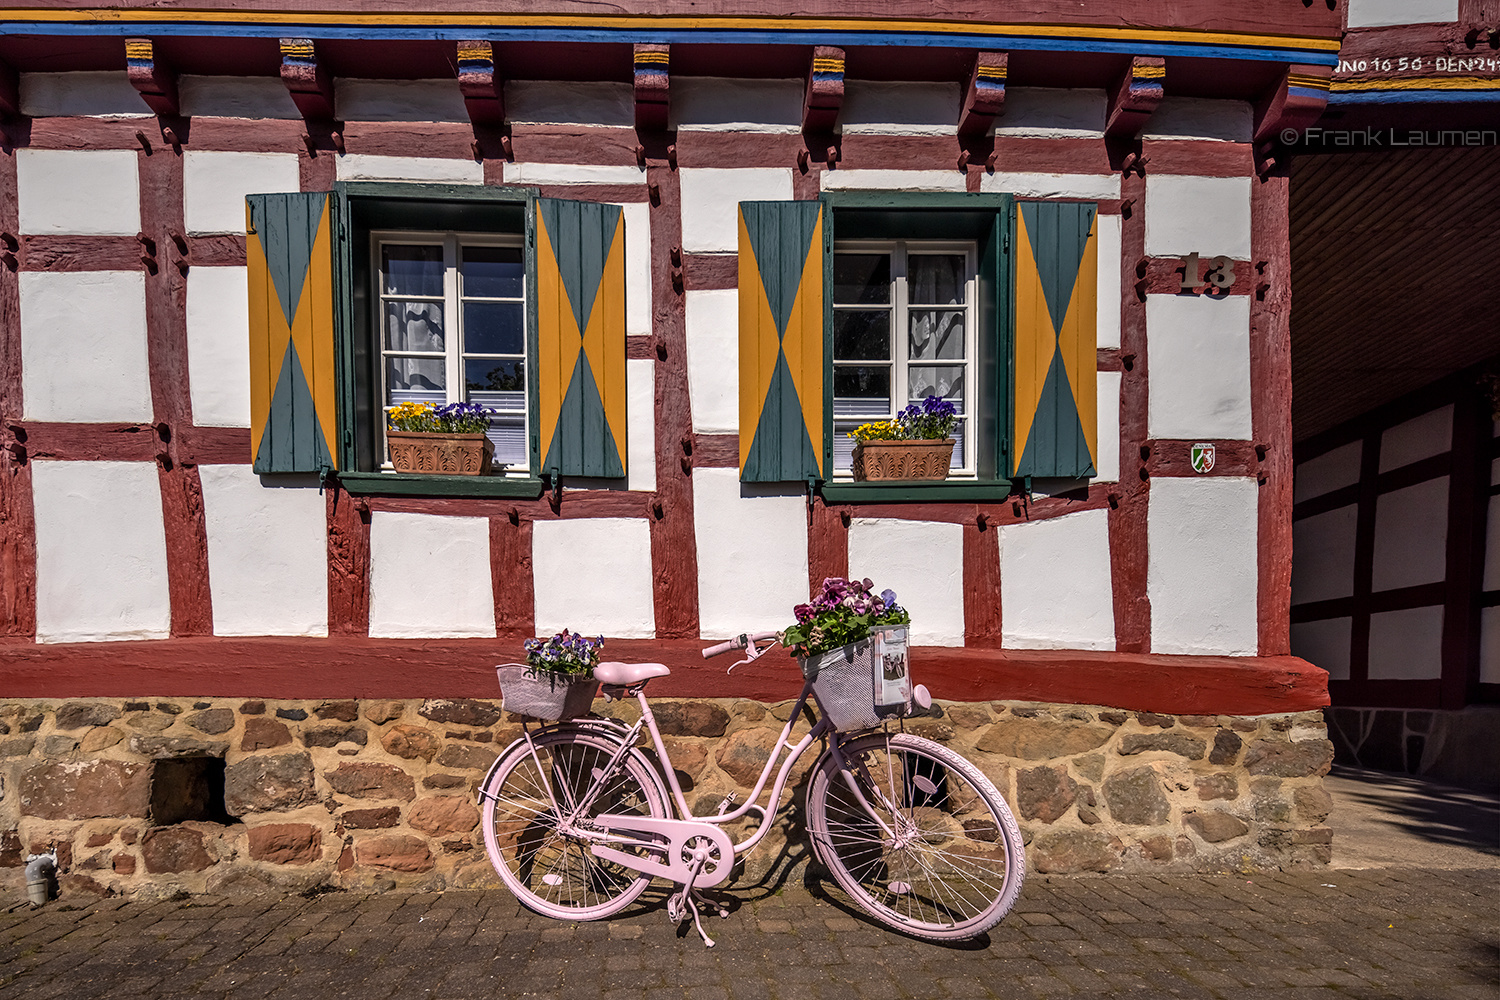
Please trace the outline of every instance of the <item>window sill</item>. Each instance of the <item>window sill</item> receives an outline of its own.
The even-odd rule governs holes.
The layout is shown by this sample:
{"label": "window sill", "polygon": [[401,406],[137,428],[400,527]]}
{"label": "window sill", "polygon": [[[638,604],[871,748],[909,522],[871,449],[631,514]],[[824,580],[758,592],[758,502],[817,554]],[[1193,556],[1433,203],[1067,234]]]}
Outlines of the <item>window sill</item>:
{"label": "window sill", "polygon": [[351,495],[444,496],[506,497],[532,499],[539,497],[543,491],[543,482],[535,478],[514,478],[499,476],[474,476],[349,472],[338,474],[339,481]]}
{"label": "window sill", "polygon": [[945,480],[928,482],[915,481],[865,482],[823,482],[820,491],[825,501],[831,503],[884,503],[1000,501],[1009,498],[1013,491],[1013,485],[1008,481]]}

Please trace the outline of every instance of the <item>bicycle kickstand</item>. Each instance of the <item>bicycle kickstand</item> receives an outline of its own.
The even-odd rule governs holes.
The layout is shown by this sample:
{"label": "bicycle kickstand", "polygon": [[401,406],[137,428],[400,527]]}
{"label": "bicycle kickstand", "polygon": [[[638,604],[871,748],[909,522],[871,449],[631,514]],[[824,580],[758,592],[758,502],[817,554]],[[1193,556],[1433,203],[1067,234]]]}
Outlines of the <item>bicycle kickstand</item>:
{"label": "bicycle kickstand", "polygon": [[692,887],[707,858],[699,858],[694,861],[686,883],[668,898],[667,908],[668,918],[675,924],[680,924],[690,911],[696,929],[708,949],[715,947],[715,941],[707,935],[703,928],[698,903],[702,902],[706,905],[714,905],[721,917],[727,917],[728,911],[714,904]]}

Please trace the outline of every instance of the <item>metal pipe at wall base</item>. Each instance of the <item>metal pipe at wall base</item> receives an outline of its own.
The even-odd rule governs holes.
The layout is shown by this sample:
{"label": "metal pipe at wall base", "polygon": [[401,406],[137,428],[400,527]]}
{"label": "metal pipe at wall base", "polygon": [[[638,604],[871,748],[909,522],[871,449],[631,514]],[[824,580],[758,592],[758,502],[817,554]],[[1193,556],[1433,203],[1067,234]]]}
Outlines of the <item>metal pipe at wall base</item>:
{"label": "metal pipe at wall base", "polygon": [[49,854],[28,855],[25,870],[28,900],[32,906],[39,906],[46,903],[49,897],[51,884],[55,876],[57,865],[57,856],[55,849]]}

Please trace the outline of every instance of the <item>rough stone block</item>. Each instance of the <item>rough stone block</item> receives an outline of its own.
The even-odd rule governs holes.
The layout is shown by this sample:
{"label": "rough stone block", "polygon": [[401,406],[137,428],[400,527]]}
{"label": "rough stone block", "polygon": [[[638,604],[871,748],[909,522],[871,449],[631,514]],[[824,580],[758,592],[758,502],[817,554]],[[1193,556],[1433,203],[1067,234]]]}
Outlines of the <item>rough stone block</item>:
{"label": "rough stone block", "polygon": [[1258,740],[1250,745],[1245,754],[1244,765],[1251,775],[1271,775],[1282,778],[1319,776],[1326,775],[1331,768],[1334,751],[1333,744],[1327,740],[1314,740],[1286,743]]}
{"label": "rough stone block", "polygon": [[80,744],[80,749],[86,753],[95,753],[116,745],[124,739],[125,734],[119,729],[112,727],[103,727],[90,730],[85,734]]}
{"label": "rough stone block", "polygon": [[1220,729],[1215,734],[1213,746],[1208,759],[1211,764],[1222,766],[1234,763],[1242,746],[1242,740],[1234,731],[1226,729]]}
{"label": "rough stone block", "polygon": [[435,722],[474,727],[489,727],[500,721],[502,713],[499,707],[489,702],[467,699],[430,699],[423,702],[419,710],[420,715]]}
{"label": "rough stone block", "polygon": [[137,860],[134,856],[121,854],[114,857],[112,866],[115,873],[126,876],[135,874]]}
{"label": "rough stone block", "polygon": [[232,710],[225,708],[219,708],[200,711],[188,716],[186,720],[187,724],[203,733],[211,735],[218,735],[229,731],[235,725],[235,717]]}
{"label": "rough stone block", "polygon": [[360,842],[355,845],[355,853],[358,864],[406,872],[421,872],[430,870],[435,866],[426,841],[416,837],[399,835],[385,835]]}
{"label": "rough stone block", "polygon": [[341,814],[340,820],[348,829],[375,829],[395,827],[400,819],[399,807],[389,806],[379,808],[347,810]]}
{"label": "rough stone block", "polygon": [[145,817],[148,813],[150,798],[150,768],[149,764],[104,760],[95,760],[78,763],[40,762],[29,767],[22,773],[19,785],[22,815],[46,819],[79,819],[113,817]]}
{"label": "rough stone block", "polygon": [[365,703],[363,713],[366,720],[376,725],[382,725],[399,718],[404,714],[404,703],[399,701],[374,701]]}
{"label": "rough stone block", "polygon": [[1103,794],[1111,815],[1119,823],[1141,826],[1154,826],[1165,822],[1170,814],[1170,805],[1163,791],[1160,774],[1152,767],[1139,767],[1114,773],[1103,782]]}
{"label": "rough stone block", "polygon": [[307,865],[322,858],[322,834],[318,829],[308,824],[295,824],[270,824],[253,828],[248,832],[249,854],[253,860],[286,865]]}
{"label": "rough stone block", "polygon": [[1089,752],[1101,746],[1113,735],[1113,730],[1090,725],[1058,722],[1038,719],[1006,718],[993,724],[976,745],[979,750],[1020,759],[1043,760]]}
{"label": "rough stone block", "polygon": [[255,700],[243,702],[240,707],[240,714],[248,716],[256,716],[264,714],[265,710],[265,705],[263,701]]}
{"label": "rough stone block", "polygon": [[278,747],[290,743],[292,739],[290,731],[284,724],[265,717],[253,717],[246,720],[240,750],[247,752]]}
{"label": "rough stone block", "polygon": [[1202,759],[1207,751],[1207,745],[1204,740],[1181,733],[1138,734],[1133,733],[1122,736],[1118,750],[1121,755],[1131,755],[1152,751],[1166,751],[1193,760]]}
{"label": "rough stone block", "polygon": [[1219,843],[1242,836],[1250,831],[1250,826],[1242,820],[1221,810],[1190,814],[1185,817],[1184,823],[1207,843]]}
{"label": "rough stone block", "polygon": [[278,708],[276,711],[276,717],[292,721],[304,721],[308,718],[308,714],[304,709],[288,708]]}
{"label": "rough stone block", "polygon": [[446,767],[477,770],[486,770],[491,766],[498,755],[494,750],[486,747],[454,745],[449,745],[435,758],[438,765]]}
{"label": "rough stone block", "polygon": [[747,730],[738,731],[719,744],[715,754],[715,759],[719,767],[742,788],[752,788],[777,744],[777,734],[767,729]]}
{"label": "rough stone block", "polygon": [[1205,801],[1219,799],[1236,799],[1239,795],[1239,787],[1238,778],[1232,774],[1212,774],[1198,777],[1195,782],[1198,798]]}
{"label": "rough stone block", "polygon": [[140,851],[147,872],[155,874],[203,871],[214,864],[215,860],[205,848],[204,835],[200,831],[184,826],[171,826],[150,829],[142,839]]}
{"label": "rough stone block", "polygon": [[33,735],[24,735],[0,740],[0,758],[29,756],[35,745],[37,738]]}
{"label": "rough stone block", "polygon": [[302,737],[304,744],[309,747],[334,747],[341,743],[348,743],[358,746],[366,746],[368,737],[366,732],[362,727],[354,726],[346,727],[326,727],[305,731]]}
{"label": "rough stone block", "polygon": [[53,759],[67,755],[78,749],[79,745],[79,739],[67,735],[55,734],[46,737],[43,742],[42,756]]}
{"label": "rough stone block", "polygon": [[405,725],[397,725],[381,736],[381,745],[389,753],[395,756],[410,760],[419,758],[430,762],[439,751],[440,741],[433,733],[419,726]]}
{"label": "rough stone block", "polygon": [[161,732],[171,727],[176,721],[174,717],[156,712],[147,712],[140,714],[133,714],[126,718],[125,723],[129,727],[146,732]]}
{"label": "rough stone block", "polygon": [[1044,833],[1036,837],[1031,845],[1031,865],[1038,873],[1107,872],[1115,865],[1117,858],[1109,837],[1100,831],[1082,830],[1057,830]]}
{"label": "rough stone block", "polygon": [[88,702],[70,702],[59,707],[56,713],[56,728],[64,730],[72,730],[81,728],[103,726],[120,717],[122,713],[111,704]]}
{"label": "rough stone block", "polygon": [[1017,771],[1017,804],[1023,818],[1049,823],[1054,822],[1065,814],[1075,801],[1077,787],[1075,782],[1069,777],[1064,767],[1043,766]]}
{"label": "rough stone block", "polygon": [[470,832],[478,825],[480,817],[478,812],[467,798],[459,796],[436,796],[419,800],[409,809],[407,821],[409,826],[433,837],[439,837]]}
{"label": "rough stone block", "polygon": [[239,816],[254,812],[289,810],[316,800],[312,762],[306,753],[297,753],[289,755],[253,757],[227,766],[225,773],[225,808],[230,815]]}
{"label": "rough stone block", "polygon": [[721,707],[709,701],[675,701],[652,706],[660,731],[664,734],[683,736],[718,737],[725,733],[729,720],[728,713]]}
{"label": "rough stone block", "polygon": [[1135,712],[1135,718],[1139,724],[1145,727],[1155,727],[1163,729],[1171,729],[1175,724],[1175,719],[1169,715],[1145,712]]}
{"label": "rough stone block", "polygon": [[1294,793],[1293,799],[1299,818],[1305,822],[1316,824],[1324,821],[1332,810],[1332,798],[1322,785],[1299,787]]}
{"label": "rough stone block", "polygon": [[447,789],[463,787],[469,780],[461,776],[437,773],[429,775],[422,780],[423,787],[430,789]]}
{"label": "rough stone block", "polygon": [[1148,860],[1157,861],[1170,861],[1173,856],[1174,841],[1172,837],[1164,835],[1144,839],[1139,845],[1143,856]]}
{"label": "rough stone block", "polygon": [[325,774],[326,779],[335,792],[354,798],[377,799],[395,799],[410,801],[415,798],[415,785],[412,776],[401,769],[392,765],[363,762],[341,763],[336,770]]}
{"label": "rough stone block", "polygon": [[319,719],[346,722],[353,722],[357,719],[358,703],[353,700],[339,700],[337,701],[327,701],[320,704],[314,709],[314,713]]}
{"label": "rough stone block", "polygon": [[186,737],[168,737],[135,735],[130,738],[130,747],[132,751],[143,756],[157,758],[200,757],[204,756],[223,758],[228,750],[228,744],[223,742],[199,740]]}

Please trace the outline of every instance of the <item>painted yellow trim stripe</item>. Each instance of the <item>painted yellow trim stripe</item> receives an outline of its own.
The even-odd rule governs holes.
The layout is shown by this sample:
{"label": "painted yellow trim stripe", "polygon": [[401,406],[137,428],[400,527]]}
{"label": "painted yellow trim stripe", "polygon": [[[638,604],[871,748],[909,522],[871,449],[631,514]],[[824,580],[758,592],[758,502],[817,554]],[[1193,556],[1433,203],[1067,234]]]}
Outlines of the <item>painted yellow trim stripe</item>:
{"label": "painted yellow trim stripe", "polygon": [[0,21],[43,23],[208,23],[329,26],[408,26],[550,28],[646,28],[654,30],[794,30],[798,31],[923,33],[1158,42],[1279,48],[1336,52],[1341,48],[1341,40],[1289,35],[1242,34],[1165,29],[1134,29],[1061,25],[988,24],[928,20],[795,18],[775,17],[679,17],[434,13],[270,12],[211,10],[162,11],[86,8],[59,10],[15,9],[0,9]]}
{"label": "painted yellow trim stripe", "polygon": [[843,72],[845,68],[845,61],[842,59],[828,58],[814,58],[812,67],[815,72]]}
{"label": "painted yellow trim stripe", "polygon": [[1485,90],[1500,89],[1500,78],[1468,77],[1426,77],[1397,79],[1334,81],[1330,89],[1335,92],[1352,91],[1403,90]]}
{"label": "painted yellow trim stripe", "polygon": [[1134,79],[1153,79],[1164,78],[1165,74],[1165,67],[1149,66],[1137,67],[1133,72]]}
{"label": "painted yellow trim stripe", "polygon": [[1007,67],[989,67],[981,66],[976,71],[976,75],[982,79],[996,79],[1003,80],[1007,78]]}
{"label": "painted yellow trim stripe", "polygon": [[1329,89],[1331,81],[1326,77],[1319,77],[1296,74],[1288,74],[1288,85],[1298,87],[1313,89]]}
{"label": "painted yellow trim stripe", "polygon": [[657,52],[646,52],[635,55],[634,60],[637,65],[657,63],[664,64],[669,63],[669,53]]}

